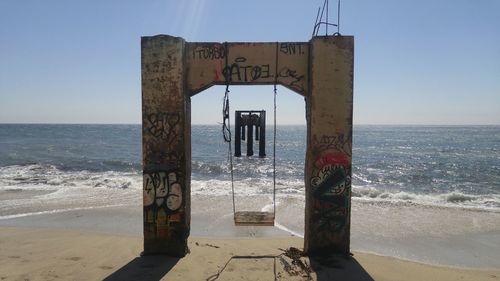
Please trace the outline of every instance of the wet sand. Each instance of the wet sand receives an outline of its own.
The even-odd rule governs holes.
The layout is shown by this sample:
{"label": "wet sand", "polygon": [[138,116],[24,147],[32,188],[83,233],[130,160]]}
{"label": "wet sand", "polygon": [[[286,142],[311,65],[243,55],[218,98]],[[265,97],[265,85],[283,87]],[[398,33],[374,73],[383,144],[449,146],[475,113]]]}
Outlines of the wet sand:
{"label": "wet sand", "polygon": [[[447,208],[433,208],[410,204],[378,204],[353,201],[351,245],[354,255],[352,259],[336,258],[317,261],[301,258],[304,267],[300,267],[298,261],[284,255],[284,251],[293,247],[301,250],[303,246],[303,198],[297,197],[278,198],[276,227],[236,227],[233,223],[231,200],[226,196],[193,196],[191,230],[189,245],[191,253],[182,259],[163,257],[139,257],[142,250],[142,208],[139,195],[131,192],[125,197],[107,195],[91,205],[87,203],[92,199],[59,203],[49,195],[29,194],[35,197],[9,210],[0,220],[0,280],[208,280],[274,280],[500,280],[500,248],[499,213]],[[250,200],[238,200],[240,210],[256,207]],[[5,195],[19,197],[23,192],[8,191]],[[43,209],[33,205],[31,201],[43,204]],[[268,210],[269,206],[263,204],[261,209]],[[109,205],[103,205],[104,199]]]}
{"label": "wet sand", "polygon": [[[482,269],[500,269],[500,213],[473,211],[448,208],[426,208],[416,205],[387,205],[367,204],[353,201],[352,210],[351,247],[353,251],[370,253],[428,264],[443,266]],[[116,201],[113,206],[95,206],[87,207],[75,205],[72,210],[54,210],[42,211],[34,209],[35,213],[3,217],[0,221],[0,227],[35,228],[54,230],[69,230],[116,235],[130,235],[142,237],[142,205]],[[212,196],[205,198],[194,196],[193,203],[190,237],[214,239],[249,238],[286,238],[301,237],[303,232],[303,210],[299,199],[287,199],[277,206],[277,218],[275,227],[234,226],[232,215],[231,201]],[[239,206],[245,208],[244,204]]]}
{"label": "wet sand", "polygon": [[117,235],[70,230],[54,230],[31,228],[13,228],[1,227],[0,232],[0,280],[7,280],[410,280],[500,280],[500,270],[471,270],[427,265],[369,254],[355,252],[352,258],[335,257],[329,260],[312,260],[284,254],[284,250],[294,247],[300,249],[302,245],[302,238],[252,238],[224,239],[190,238],[189,242],[190,254],[181,259],[161,256],[138,256],[142,249],[142,237],[135,235]]}

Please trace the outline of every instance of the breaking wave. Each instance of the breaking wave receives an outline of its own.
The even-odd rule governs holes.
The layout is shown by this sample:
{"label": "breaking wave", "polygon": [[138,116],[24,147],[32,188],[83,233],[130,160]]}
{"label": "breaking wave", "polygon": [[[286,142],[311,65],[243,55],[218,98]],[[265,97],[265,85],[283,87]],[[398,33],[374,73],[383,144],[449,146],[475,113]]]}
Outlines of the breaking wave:
{"label": "breaking wave", "polygon": [[23,190],[42,189],[53,190],[55,189],[77,187],[82,188],[98,188],[121,189],[130,189],[128,188],[142,189],[142,178],[139,173],[133,172],[123,172],[111,171],[97,172],[84,170],[80,171],[67,171],[60,169],[53,165],[47,164],[30,164],[26,165],[16,165],[0,167],[0,190],[19,189]]}
{"label": "breaking wave", "polygon": [[352,189],[352,197],[354,200],[392,202],[403,202],[426,205],[449,207],[457,207],[470,208],[494,211],[500,211],[500,194],[492,194],[480,195],[466,194],[460,191],[456,191],[445,193],[438,193],[420,194],[403,191],[392,191],[382,190],[372,187],[362,187],[354,186]]}
{"label": "breaking wave", "polygon": [[[138,172],[103,171],[99,172],[82,170],[78,171],[64,170],[49,164],[30,164],[26,165],[15,165],[0,167],[0,191],[48,190],[50,191],[78,189],[89,190],[89,195],[102,189],[118,191],[123,190],[135,190],[139,195],[142,188],[142,175]],[[415,204],[449,207],[471,208],[492,211],[500,211],[500,194],[495,193],[483,194],[470,194],[460,191],[419,193],[405,190],[382,189],[371,186],[361,186],[353,185],[352,190],[352,200],[376,202],[403,202]],[[191,193],[195,196],[221,196],[231,194],[231,182],[227,171],[224,171],[224,165],[212,165],[199,162],[193,162],[193,174],[191,182]],[[259,178],[248,176],[241,176],[234,181],[234,188],[236,196],[249,196],[261,194],[271,194],[274,187],[272,177],[266,177]],[[286,197],[305,196],[304,181],[296,176],[286,178],[278,178],[275,185],[277,197]],[[270,167],[260,167],[261,172],[267,173]]]}

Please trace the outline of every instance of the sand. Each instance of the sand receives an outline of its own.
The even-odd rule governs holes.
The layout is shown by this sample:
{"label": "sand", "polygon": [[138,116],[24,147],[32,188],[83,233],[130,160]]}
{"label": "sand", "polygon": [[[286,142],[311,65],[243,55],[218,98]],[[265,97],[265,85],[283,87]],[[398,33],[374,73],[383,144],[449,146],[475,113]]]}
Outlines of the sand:
{"label": "sand", "polygon": [[[306,258],[301,258],[304,268],[299,267],[300,263],[284,254],[284,250],[294,247],[301,249],[303,242],[301,238],[243,238],[233,239],[192,237],[189,241],[190,254],[181,259],[158,256],[139,257],[142,250],[142,237],[137,235],[121,235],[70,230],[54,230],[39,228],[22,228],[0,227],[0,280],[233,280],[426,280],[500,280],[500,269],[482,270],[464,269],[433,266],[364,253],[355,252],[350,259],[336,257],[329,260],[313,261]],[[306,272],[309,267],[311,272]]]}

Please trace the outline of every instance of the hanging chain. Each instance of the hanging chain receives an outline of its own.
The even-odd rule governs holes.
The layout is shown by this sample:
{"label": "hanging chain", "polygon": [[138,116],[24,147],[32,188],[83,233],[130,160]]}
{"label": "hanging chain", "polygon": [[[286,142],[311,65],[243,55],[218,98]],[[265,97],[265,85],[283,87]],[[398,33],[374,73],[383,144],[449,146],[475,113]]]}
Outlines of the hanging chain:
{"label": "hanging chain", "polygon": [[223,107],[222,111],[223,119],[222,130],[224,141],[230,143],[231,141],[230,119],[229,95],[229,84],[226,84],[226,88],[223,101]]}
{"label": "hanging chain", "polygon": [[[229,76],[230,75],[227,71],[223,74],[225,75],[226,87],[223,102],[223,107],[222,111],[223,119],[222,130],[224,141],[228,143],[228,156],[230,163],[231,185],[232,196],[233,214],[236,212],[235,207],[234,178],[233,165],[233,159],[231,141],[232,141],[230,125],[230,116],[229,93],[229,85],[230,81]],[[227,42],[224,43],[225,49],[225,56],[226,70],[228,65],[228,46]]]}
{"label": "hanging chain", "polygon": [[227,127],[225,121],[224,124],[225,128],[223,129],[224,133],[224,139],[228,144],[228,155],[230,163],[231,184],[232,198],[233,209],[233,213],[234,215],[236,211],[235,208],[235,201],[234,184],[233,157],[232,153],[231,136],[230,124],[229,111],[230,113],[229,106],[229,95],[228,97],[229,91],[229,84],[227,84],[226,89],[224,101],[224,120],[227,120]]}

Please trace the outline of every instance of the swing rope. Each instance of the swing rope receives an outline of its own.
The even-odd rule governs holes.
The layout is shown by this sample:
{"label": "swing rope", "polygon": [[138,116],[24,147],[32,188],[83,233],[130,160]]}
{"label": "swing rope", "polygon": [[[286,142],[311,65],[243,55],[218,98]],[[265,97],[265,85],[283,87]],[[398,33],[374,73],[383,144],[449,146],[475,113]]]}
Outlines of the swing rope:
{"label": "swing rope", "polygon": [[[231,183],[232,197],[233,213],[237,212],[236,211],[235,207],[234,184],[234,174],[232,148],[232,144],[231,146],[232,140],[230,127],[229,106],[229,85],[226,85],[226,89],[224,99],[224,116],[223,129],[224,139],[228,144],[228,156],[230,161],[230,165]],[[227,126],[226,123],[226,119],[227,121]]]}
{"label": "swing rope", "polygon": [[223,111],[222,109],[223,117],[223,125],[222,129],[224,141],[228,143],[228,157],[230,161],[231,184],[232,195],[233,215],[236,211],[235,206],[234,179],[233,164],[232,147],[231,145],[232,139],[230,127],[230,117],[229,94],[229,87],[230,73],[227,72],[228,60],[228,54],[229,52],[227,46],[227,42],[224,43],[226,52],[225,58],[226,68],[225,78],[226,84],[226,88],[223,101]]}

